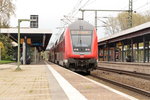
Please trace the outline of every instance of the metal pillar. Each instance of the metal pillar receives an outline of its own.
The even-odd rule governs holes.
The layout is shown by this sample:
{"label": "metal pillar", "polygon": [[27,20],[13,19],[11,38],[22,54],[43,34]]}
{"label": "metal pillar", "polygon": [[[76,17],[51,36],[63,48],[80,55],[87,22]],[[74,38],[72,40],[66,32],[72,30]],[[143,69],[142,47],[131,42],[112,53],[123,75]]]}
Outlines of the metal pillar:
{"label": "metal pillar", "polygon": [[147,48],[147,52],[148,56],[147,54],[148,58],[148,63],[149,61],[149,40],[147,44],[148,45]]}
{"label": "metal pillar", "polygon": [[116,63],[116,43],[114,43],[114,60]]}
{"label": "metal pillar", "polygon": [[97,31],[97,13],[98,11],[105,12],[131,12],[128,10],[109,10],[95,9],[80,9],[78,10],[82,12],[82,18],[84,21],[84,12],[87,11],[91,11],[95,12],[95,25]]}
{"label": "metal pillar", "polygon": [[144,64],[146,60],[146,56],[145,47],[146,43],[145,42],[145,36],[143,36],[143,52],[144,58],[143,56],[143,60]]}
{"label": "metal pillar", "polygon": [[132,18],[133,6],[133,0],[129,0],[129,6],[128,19],[128,28],[131,28],[132,26]]}
{"label": "metal pillar", "polygon": [[23,45],[22,44],[23,51],[22,53],[23,61],[24,66],[26,64],[27,56],[27,37],[25,35]]}
{"label": "metal pillar", "polygon": [[98,59],[100,62],[100,47],[98,45]]}
{"label": "metal pillar", "polygon": [[134,58],[133,53],[133,39],[131,39],[131,54],[132,58],[131,56],[131,61],[133,61],[133,56]]}
{"label": "metal pillar", "polygon": [[95,26],[97,32],[97,11],[95,11]]}
{"label": "metal pillar", "polygon": [[18,20],[18,63],[17,61],[18,65],[16,70],[21,70],[20,65],[20,20]]}
{"label": "metal pillar", "polygon": [[26,55],[25,54],[26,50],[26,46],[24,41],[22,47],[23,48],[22,57],[24,66],[26,63]]}
{"label": "metal pillar", "polygon": [[17,64],[18,62],[17,66],[18,65],[16,69],[17,70],[21,70],[20,65],[20,23],[23,21],[33,21],[29,19],[18,19],[18,59]]}
{"label": "metal pillar", "polygon": [[122,62],[124,62],[124,44],[122,40]]}
{"label": "metal pillar", "polygon": [[37,56],[36,47],[34,47],[34,53],[35,61],[35,65],[37,62]]}
{"label": "metal pillar", "polygon": [[104,47],[103,50],[103,62],[104,60],[104,56],[105,58],[104,51]]}
{"label": "metal pillar", "polygon": [[26,62],[27,58],[27,48],[28,50],[27,45],[27,36],[24,37],[25,43],[25,64],[27,64],[27,60]]}
{"label": "metal pillar", "polygon": [[107,45],[108,47],[108,52],[107,50],[108,56],[108,63],[110,59],[109,58],[109,54],[110,56],[109,51],[109,45]]}
{"label": "metal pillar", "polygon": [[84,11],[82,11],[82,20],[84,20]]}
{"label": "metal pillar", "polygon": [[137,62],[139,62],[139,43],[137,43]]}
{"label": "metal pillar", "polygon": [[40,52],[36,53],[38,54],[37,56],[38,60],[37,58],[38,63],[40,60]]}

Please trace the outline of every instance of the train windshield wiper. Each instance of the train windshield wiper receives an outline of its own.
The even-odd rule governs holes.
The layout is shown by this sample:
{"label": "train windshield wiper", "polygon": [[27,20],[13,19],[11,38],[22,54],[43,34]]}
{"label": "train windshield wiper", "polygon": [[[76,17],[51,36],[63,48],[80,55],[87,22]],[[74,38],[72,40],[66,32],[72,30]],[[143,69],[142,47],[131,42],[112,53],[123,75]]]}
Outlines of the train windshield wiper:
{"label": "train windshield wiper", "polygon": [[80,44],[82,47],[82,40],[80,38]]}

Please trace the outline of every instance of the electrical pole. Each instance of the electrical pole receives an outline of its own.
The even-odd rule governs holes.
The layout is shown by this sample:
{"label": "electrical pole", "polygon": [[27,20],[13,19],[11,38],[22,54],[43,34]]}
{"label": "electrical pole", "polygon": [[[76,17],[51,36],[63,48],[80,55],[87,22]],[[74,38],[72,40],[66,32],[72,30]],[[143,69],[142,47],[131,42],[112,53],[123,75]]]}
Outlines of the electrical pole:
{"label": "electrical pole", "polygon": [[97,32],[97,11],[95,11],[95,26]]}
{"label": "electrical pole", "polygon": [[132,18],[133,6],[133,0],[129,0],[129,6],[128,19],[128,28],[131,28],[132,26]]}
{"label": "electrical pole", "polygon": [[97,14],[98,11],[105,12],[129,12],[129,10],[101,10],[87,9],[80,9],[78,10],[82,12],[82,20],[84,20],[84,12],[87,11],[91,11],[95,12],[95,27],[97,31],[97,17],[98,19]]}
{"label": "electrical pole", "polygon": [[82,20],[84,20],[84,11],[82,11]]}

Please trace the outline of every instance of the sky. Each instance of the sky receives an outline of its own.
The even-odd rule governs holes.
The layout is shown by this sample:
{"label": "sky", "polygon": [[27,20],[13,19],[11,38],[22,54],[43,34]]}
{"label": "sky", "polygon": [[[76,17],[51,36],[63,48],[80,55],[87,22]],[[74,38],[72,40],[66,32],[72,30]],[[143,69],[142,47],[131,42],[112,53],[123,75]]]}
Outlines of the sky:
{"label": "sky", "polygon": [[[15,16],[12,16],[10,22],[11,27],[16,27],[17,25],[17,20],[20,19],[29,19],[30,17],[30,15],[39,15],[39,28],[44,29],[48,29],[52,30],[53,34],[54,34],[51,40],[52,40],[52,42],[56,40],[56,39],[60,33],[60,29],[64,24],[64,22],[60,20],[62,19],[66,19],[64,17],[64,15],[69,16],[73,16],[73,17],[77,18],[81,18],[81,12],[78,11],[79,8],[86,9],[108,9],[127,10],[128,8],[129,3],[128,5],[129,0],[13,0],[14,3],[16,7]],[[138,11],[136,12],[141,13],[147,10],[150,10],[150,0],[133,0],[133,10]],[[94,12],[85,12],[85,20],[94,25]],[[118,12],[98,12],[98,17],[108,17],[117,16]],[[103,27],[99,27],[98,30],[98,37],[101,38],[105,36]],[[21,22],[21,27],[29,27],[29,22],[23,22],[22,24]],[[98,26],[102,26],[102,21],[98,21]],[[74,11],[76,12],[72,15],[72,12]],[[101,18],[100,20],[106,20],[102,18]]]}

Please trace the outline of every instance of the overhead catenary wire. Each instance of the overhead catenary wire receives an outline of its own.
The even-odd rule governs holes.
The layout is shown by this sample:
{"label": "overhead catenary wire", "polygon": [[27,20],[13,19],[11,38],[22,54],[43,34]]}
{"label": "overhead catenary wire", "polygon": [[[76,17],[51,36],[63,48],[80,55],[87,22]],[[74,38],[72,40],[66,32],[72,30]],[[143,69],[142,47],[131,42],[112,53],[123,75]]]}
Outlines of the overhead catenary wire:
{"label": "overhead catenary wire", "polygon": [[[81,0],[77,2],[77,3],[73,8],[72,12],[67,15],[70,16],[76,16],[78,13],[80,8],[84,8],[91,0],[87,0],[83,5],[83,1],[85,0]],[[92,3],[97,0],[94,0],[90,3]]]}
{"label": "overhead catenary wire", "polygon": [[94,0],[90,2],[89,0],[89,3],[84,6],[85,7],[89,5],[90,5],[96,1],[97,0]]}
{"label": "overhead catenary wire", "polygon": [[68,16],[72,16],[78,9],[81,4],[82,4],[83,0],[78,0],[76,4],[68,15]]}
{"label": "overhead catenary wire", "polygon": [[74,17],[74,13],[76,13],[80,7],[82,3],[84,0],[78,0],[74,7],[73,8],[68,14],[69,15],[65,15],[63,19],[64,20],[68,20],[68,22],[73,22],[71,21]]}
{"label": "overhead catenary wire", "polygon": [[147,7],[145,6],[149,4],[147,1],[146,3],[139,7],[134,10],[138,10],[142,8]]}
{"label": "overhead catenary wire", "polygon": [[84,5],[79,8],[84,8],[89,2],[91,0],[87,0]]}
{"label": "overhead catenary wire", "polygon": [[[134,0],[132,1],[135,6],[137,2],[138,4],[139,2],[137,1],[141,1],[139,0]],[[120,9],[128,9],[129,5],[127,3],[126,6],[125,6]]]}
{"label": "overhead catenary wire", "polygon": [[87,0],[82,6],[77,9],[77,11],[72,15],[75,16],[79,13],[79,9],[84,8],[86,6],[91,4],[97,0],[93,0],[94,1],[90,2],[91,0]]}

